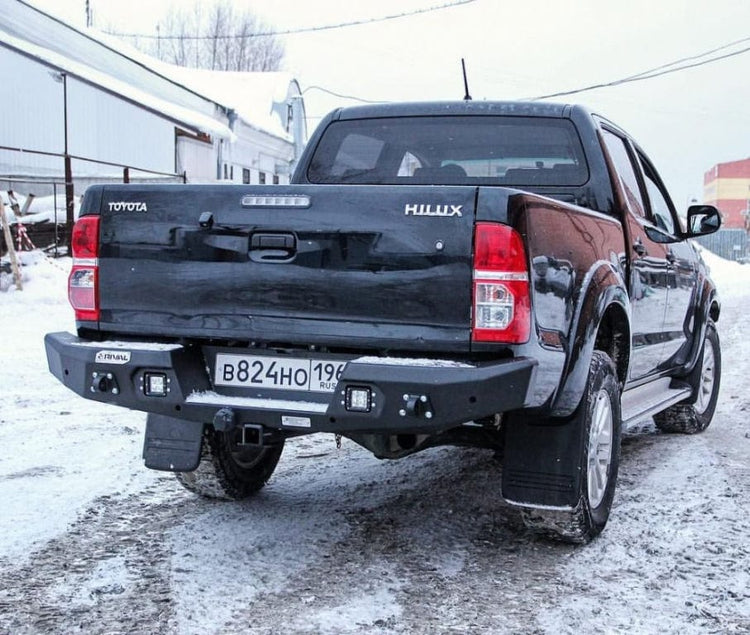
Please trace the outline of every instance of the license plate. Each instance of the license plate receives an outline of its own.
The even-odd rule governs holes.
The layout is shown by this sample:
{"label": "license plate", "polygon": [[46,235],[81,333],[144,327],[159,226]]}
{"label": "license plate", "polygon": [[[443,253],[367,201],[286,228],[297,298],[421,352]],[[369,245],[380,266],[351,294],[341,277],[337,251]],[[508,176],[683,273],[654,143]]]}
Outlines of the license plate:
{"label": "license plate", "polygon": [[218,353],[215,366],[215,384],[224,386],[286,390],[295,390],[326,393],[333,392],[347,362],[327,360],[245,355]]}

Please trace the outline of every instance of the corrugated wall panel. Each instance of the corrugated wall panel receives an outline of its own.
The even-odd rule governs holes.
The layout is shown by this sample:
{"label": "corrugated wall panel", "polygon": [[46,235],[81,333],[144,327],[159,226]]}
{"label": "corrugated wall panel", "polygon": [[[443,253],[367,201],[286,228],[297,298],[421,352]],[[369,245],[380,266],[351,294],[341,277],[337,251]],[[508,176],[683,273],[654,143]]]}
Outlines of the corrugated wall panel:
{"label": "corrugated wall panel", "polygon": [[177,171],[181,172],[185,171],[188,175],[191,182],[209,182],[215,180],[217,170],[213,148],[210,144],[183,136],[178,138],[178,162]]}
{"label": "corrugated wall panel", "polygon": [[[0,145],[22,149],[28,152],[0,151],[0,175],[63,176],[63,158],[36,155],[27,151],[63,153],[65,130],[64,105],[64,87],[61,77],[48,66],[0,45],[0,83],[4,96],[0,103]],[[172,173],[175,169],[175,123],[89,84],[69,76],[65,79],[67,86],[67,120],[69,153],[73,155],[137,167],[143,169]],[[121,176],[121,169],[76,160],[74,164],[74,177],[89,176]]]}
{"label": "corrugated wall panel", "polygon": [[[56,80],[48,68],[0,45],[0,85],[3,95],[0,105],[0,145],[52,152],[62,152],[64,135],[63,114],[63,85]],[[0,174],[63,174],[63,159],[4,151],[0,151]]]}
{"label": "corrugated wall panel", "polygon": [[55,80],[49,68],[4,47],[0,47],[0,84],[3,96],[0,107],[2,114],[0,118],[0,145],[11,146],[22,146],[28,149],[62,152],[64,135],[63,120],[63,84]]}
{"label": "corrugated wall panel", "polygon": [[17,152],[12,152],[0,150],[0,176],[5,176],[19,178],[30,177],[56,179],[59,180],[64,178],[64,163],[63,158],[42,156],[30,154],[21,154]]}
{"label": "corrugated wall panel", "polygon": [[174,172],[175,130],[174,123],[115,96],[72,78],[68,78],[68,99],[69,145],[71,154],[87,157],[95,157],[100,160],[163,172]]}

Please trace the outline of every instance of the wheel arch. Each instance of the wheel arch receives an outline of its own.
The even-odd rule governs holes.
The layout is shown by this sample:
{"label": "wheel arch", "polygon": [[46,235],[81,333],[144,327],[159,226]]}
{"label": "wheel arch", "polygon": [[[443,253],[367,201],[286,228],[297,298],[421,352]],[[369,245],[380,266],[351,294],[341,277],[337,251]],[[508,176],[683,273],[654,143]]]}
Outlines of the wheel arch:
{"label": "wheel arch", "polygon": [[591,277],[591,283],[582,291],[586,295],[580,303],[572,325],[566,365],[561,380],[561,387],[553,402],[550,415],[557,417],[565,417],[573,413],[578,406],[586,388],[586,379],[594,350],[602,350],[611,357],[616,367],[618,380],[622,388],[627,377],[631,346],[630,307],[629,296],[621,277],[612,269],[601,265]]}
{"label": "wheel arch", "polygon": [[691,372],[700,359],[707,328],[709,322],[718,323],[721,311],[721,303],[715,287],[708,277],[704,277],[698,287],[692,316],[693,322],[691,330],[693,338],[692,344],[678,372],[685,373]]}
{"label": "wheel arch", "polygon": [[615,364],[618,379],[621,390],[627,380],[631,346],[630,324],[627,312],[623,306],[617,302],[613,302],[606,309],[599,326],[594,345],[594,350],[600,350],[607,353]]}

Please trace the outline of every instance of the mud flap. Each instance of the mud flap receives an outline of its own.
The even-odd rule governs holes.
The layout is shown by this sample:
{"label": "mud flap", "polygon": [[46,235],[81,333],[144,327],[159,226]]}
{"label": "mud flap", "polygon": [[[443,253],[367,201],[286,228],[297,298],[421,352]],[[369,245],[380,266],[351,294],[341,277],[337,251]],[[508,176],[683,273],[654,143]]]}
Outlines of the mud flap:
{"label": "mud flap", "polygon": [[146,467],[151,469],[178,472],[194,471],[200,462],[204,423],[186,420],[155,414],[148,414],[143,452]]}
{"label": "mud flap", "polygon": [[573,416],[568,419],[553,423],[519,417],[509,420],[505,426],[505,446],[502,476],[502,495],[508,503],[530,507],[549,507],[573,509],[580,503],[582,485],[586,480],[582,471],[584,447],[583,432],[579,417]]}

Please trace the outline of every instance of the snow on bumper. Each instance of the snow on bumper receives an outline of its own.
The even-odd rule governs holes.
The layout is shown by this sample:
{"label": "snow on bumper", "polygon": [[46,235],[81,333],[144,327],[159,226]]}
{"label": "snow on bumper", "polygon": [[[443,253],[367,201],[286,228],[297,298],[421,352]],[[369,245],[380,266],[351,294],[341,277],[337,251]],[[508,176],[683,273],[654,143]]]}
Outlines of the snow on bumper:
{"label": "snow on bumper", "polygon": [[[536,360],[522,358],[477,364],[434,362],[385,359],[374,357],[342,359],[347,362],[333,392],[320,393],[285,390],[230,389],[214,386],[209,371],[212,352],[198,346],[137,342],[91,342],[67,333],[50,333],[44,339],[50,371],[66,386],[83,397],[156,414],[202,422],[212,422],[219,411],[231,411],[236,424],[250,423],[299,432],[425,432],[445,429],[480,417],[523,407],[533,379]],[[357,389],[370,396],[365,410],[353,412],[349,397]]]}

